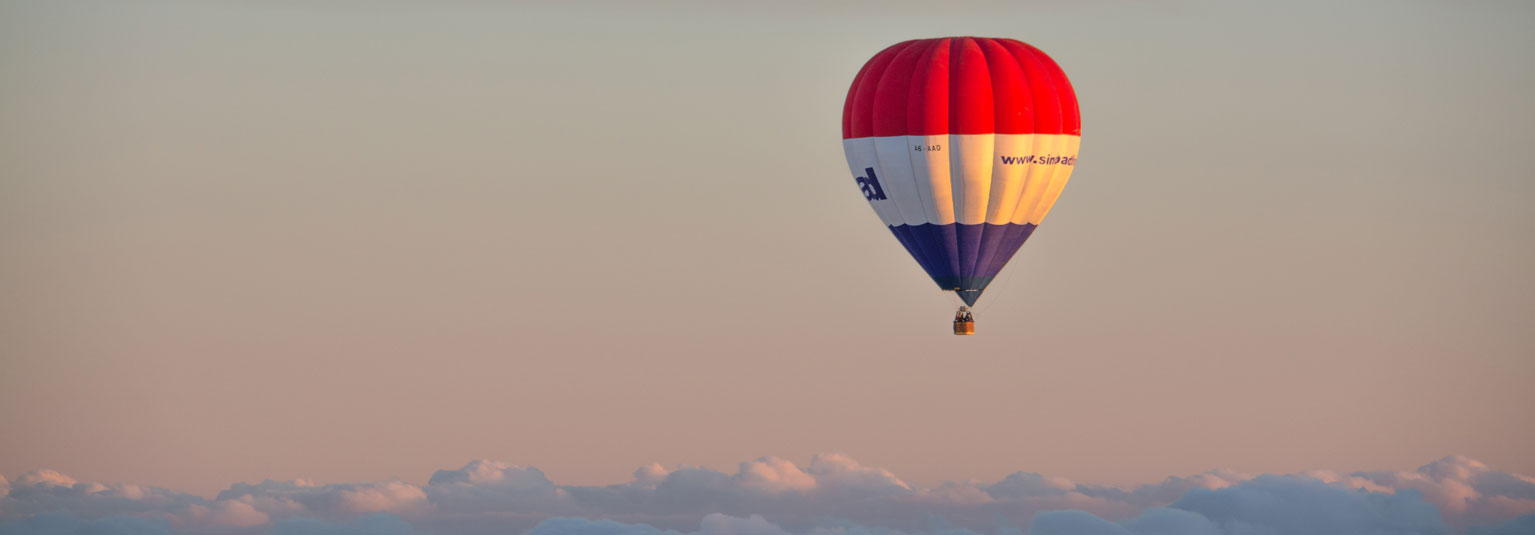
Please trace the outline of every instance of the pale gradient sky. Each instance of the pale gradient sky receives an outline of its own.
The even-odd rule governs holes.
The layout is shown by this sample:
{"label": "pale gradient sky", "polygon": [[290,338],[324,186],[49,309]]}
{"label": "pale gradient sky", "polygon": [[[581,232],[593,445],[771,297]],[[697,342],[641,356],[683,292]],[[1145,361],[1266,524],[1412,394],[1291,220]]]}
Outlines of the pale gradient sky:
{"label": "pale gradient sky", "polygon": [[[0,2],[0,475],[47,467],[87,480],[126,481],[211,493],[232,481],[307,478],[323,481],[421,480],[434,469],[484,457],[537,466],[564,484],[618,483],[647,462],[728,467],[765,454],[800,461],[835,450],[927,486],[945,478],[994,479],[1022,468],[1094,483],[1132,484],[1219,467],[1256,473],[1315,469],[1405,469],[1456,452],[1515,473],[1535,473],[1535,219],[1526,206],[1535,200],[1535,4],[1387,2],[1037,5],[927,2],[820,7],[810,1],[741,9],[680,2],[581,7],[361,2]],[[1023,39],[1053,55],[1077,86],[1085,137],[1074,178],[1049,218],[980,302],[977,337],[948,335],[952,306],[873,216],[846,170],[839,135],[842,100],[855,71],[877,50],[904,39],[965,34]]]}

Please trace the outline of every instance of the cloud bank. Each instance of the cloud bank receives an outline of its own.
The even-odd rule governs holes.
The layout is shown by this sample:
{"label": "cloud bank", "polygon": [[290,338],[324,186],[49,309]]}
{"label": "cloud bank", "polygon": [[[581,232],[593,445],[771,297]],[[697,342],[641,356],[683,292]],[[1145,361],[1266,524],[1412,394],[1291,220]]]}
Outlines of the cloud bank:
{"label": "cloud bank", "polygon": [[557,485],[536,468],[485,460],[435,472],[424,486],[400,481],[325,484],[302,480],[234,484],[211,499],[166,489],[119,483],[82,482],[53,470],[35,470],[0,482],[0,534],[333,534],[722,535],[1122,535],[1535,534],[1535,478],[1494,470],[1466,456],[1448,456],[1415,470],[1342,473],[1321,470],[1285,475],[1250,475],[1220,470],[1130,488],[1084,485],[1062,478],[1020,471],[995,482],[951,482],[927,489],[910,485],[887,470],[865,466],[842,454],[821,454],[803,466],[772,456],[741,462],[733,474],[703,467],[648,465],[636,470],[630,482],[602,487]]}

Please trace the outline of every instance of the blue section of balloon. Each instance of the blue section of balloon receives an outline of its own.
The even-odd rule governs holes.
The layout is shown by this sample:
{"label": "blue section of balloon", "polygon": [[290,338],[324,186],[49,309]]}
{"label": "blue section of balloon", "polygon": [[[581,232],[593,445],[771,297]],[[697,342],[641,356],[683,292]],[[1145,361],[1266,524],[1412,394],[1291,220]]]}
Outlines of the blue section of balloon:
{"label": "blue section of balloon", "polygon": [[941,289],[954,291],[968,305],[973,305],[987,286],[1034,231],[1037,225],[1029,224],[946,224],[896,225],[888,228]]}

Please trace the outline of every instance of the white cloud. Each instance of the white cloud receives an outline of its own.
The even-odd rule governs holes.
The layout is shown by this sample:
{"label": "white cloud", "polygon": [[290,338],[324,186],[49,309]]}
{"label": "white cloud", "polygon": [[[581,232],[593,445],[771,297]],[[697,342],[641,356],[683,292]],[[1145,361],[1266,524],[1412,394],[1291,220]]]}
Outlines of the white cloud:
{"label": "white cloud", "polygon": [[806,472],[816,480],[818,486],[827,492],[868,495],[900,495],[910,493],[912,489],[909,485],[887,470],[881,468],[865,467],[846,455],[833,453],[816,455],[811,461]]}
{"label": "white cloud", "polygon": [[1076,510],[1068,510],[1042,513],[1036,516],[1031,523],[1028,531],[1028,535],[1132,535],[1128,529],[1120,525],[1110,522],[1090,513]]}
{"label": "white cloud", "polygon": [[528,512],[548,514],[560,514],[570,509],[569,497],[565,490],[557,486],[538,469],[485,460],[475,460],[456,470],[439,470],[432,475],[425,492],[430,502],[442,511],[455,513]]}
{"label": "white cloud", "polygon": [[1395,494],[1339,487],[1311,477],[1265,475],[1222,488],[1193,488],[1168,507],[1148,508],[1129,521],[1115,523],[1083,511],[1061,511],[1041,513],[1033,519],[1027,535],[1353,535],[1357,534],[1426,535],[1449,533],[1434,506],[1422,500],[1421,494],[1411,491]]}
{"label": "white cloud", "polygon": [[78,484],[76,480],[51,469],[40,469],[29,472],[23,474],[17,481],[18,486],[49,487],[72,487]]}
{"label": "white cloud", "polygon": [[427,496],[421,489],[413,485],[396,481],[378,485],[362,486],[340,489],[338,493],[341,510],[351,513],[385,512],[392,511],[401,512],[408,511],[426,502]]}
{"label": "white cloud", "polygon": [[1194,512],[1170,508],[1152,508],[1144,511],[1137,517],[1125,523],[1126,529],[1137,535],[1221,535],[1226,532],[1204,516]]}
{"label": "white cloud", "polygon": [[701,522],[699,535],[790,535],[785,530],[760,515],[754,515],[744,518],[715,513],[705,516]]}
{"label": "white cloud", "polygon": [[666,532],[646,524],[631,524],[607,520],[598,520],[576,517],[558,517],[545,520],[524,534],[526,535],[661,535],[674,532]]}
{"label": "white cloud", "polygon": [[1502,525],[1493,527],[1471,527],[1468,535],[1528,535],[1535,532],[1535,514],[1518,517]]}
{"label": "white cloud", "polygon": [[9,484],[0,503],[0,519],[30,516],[59,511],[66,511],[91,519],[125,515],[164,515],[185,510],[192,505],[209,506],[208,501],[198,496],[162,489],[131,484],[80,482],[71,477],[53,470],[36,470],[23,474]]}
{"label": "white cloud", "polygon": [[1348,535],[1364,533],[1401,534],[1431,534],[1447,532],[1437,509],[1413,492],[1390,494],[1339,487],[1308,477],[1264,475],[1231,487],[1220,489],[1192,489],[1169,507],[1199,514],[1211,521],[1225,533],[1262,533],[1306,535]]}
{"label": "white cloud", "polygon": [[68,511],[56,511],[16,519],[0,520],[0,535],[172,535],[174,532],[170,524],[162,519],[154,519],[118,516],[112,516],[95,519],[86,519],[75,513]]}
{"label": "white cloud", "polygon": [[801,470],[791,462],[777,457],[763,457],[756,460],[741,463],[737,477],[742,486],[771,493],[790,491],[798,491],[802,492],[814,490],[817,486],[817,480]]}
{"label": "white cloud", "polygon": [[600,487],[558,485],[536,468],[482,459],[433,473],[425,486],[399,481],[323,484],[305,480],[235,483],[212,499],[141,485],[81,481],[53,470],[38,470],[0,481],[0,534],[57,532],[62,533],[388,533],[656,535],[950,535],[1087,533],[1126,535],[1209,535],[1366,533],[1466,533],[1484,535],[1527,528],[1535,519],[1535,478],[1494,470],[1472,459],[1453,455],[1414,470],[1342,473],[1320,469],[1292,475],[1253,476],[1220,470],[1128,488],[1087,485],[1048,475],[1020,471],[993,482],[951,482],[928,488],[914,487],[887,470],[865,466],[844,454],[821,454],[803,466],[775,456],[741,462],[733,474],[703,467],[646,465],[636,470],[630,482]]}
{"label": "white cloud", "polygon": [[413,535],[418,532],[409,524],[397,517],[386,514],[372,514],[342,522],[331,522],[305,518],[289,519],[276,522],[271,528],[270,535]]}
{"label": "white cloud", "polygon": [[304,480],[280,482],[268,480],[257,484],[237,483],[217,495],[215,503],[232,502],[246,504],[254,510],[275,518],[309,517],[331,519],[347,517],[376,512],[389,512],[403,514],[419,514],[429,509],[426,493],[420,487],[399,481],[375,483],[320,484]]}
{"label": "white cloud", "polygon": [[1478,461],[1459,455],[1451,455],[1428,464],[1412,472],[1390,471],[1358,472],[1340,477],[1336,483],[1354,488],[1391,492],[1410,490],[1420,492],[1428,502],[1437,506],[1447,524],[1457,528],[1507,521],[1523,515],[1535,513],[1535,479],[1528,476],[1495,471]]}
{"label": "white cloud", "polygon": [[634,475],[635,480],[634,485],[643,488],[653,488],[658,484],[664,480],[669,473],[667,469],[658,463],[650,463],[635,470]]}
{"label": "white cloud", "polygon": [[1012,499],[1030,497],[1058,495],[1064,495],[1076,490],[1077,485],[1068,479],[1057,477],[1048,477],[1035,473],[1018,472],[1007,476],[1001,481],[985,488],[987,493],[997,499]]}
{"label": "white cloud", "polygon": [[172,524],[180,530],[197,530],[217,528],[238,528],[260,526],[269,523],[271,519],[269,515],[258,510],[248,503],[237,501],[218,501],[210,505],[192,504],[175,513],[168,515]]}

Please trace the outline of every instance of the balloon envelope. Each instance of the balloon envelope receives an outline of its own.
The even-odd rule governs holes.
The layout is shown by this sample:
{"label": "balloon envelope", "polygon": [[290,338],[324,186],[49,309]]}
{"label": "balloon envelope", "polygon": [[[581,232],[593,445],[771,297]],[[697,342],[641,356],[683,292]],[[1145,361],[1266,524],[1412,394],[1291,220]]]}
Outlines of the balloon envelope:
{"label": "balloon envelope", "polygon": [[1030,45],[1011,39],[956,37],[906,41],[889,47],[871,58],[854,79],[846,100],[843,117],[844,148],[855,182],[878,216],[941,289],[953,291],[970,306],[1047,215],[1072,172],[1080,143],[1080,120],[1075,95],[1065,75],[1052,59]]}

